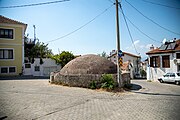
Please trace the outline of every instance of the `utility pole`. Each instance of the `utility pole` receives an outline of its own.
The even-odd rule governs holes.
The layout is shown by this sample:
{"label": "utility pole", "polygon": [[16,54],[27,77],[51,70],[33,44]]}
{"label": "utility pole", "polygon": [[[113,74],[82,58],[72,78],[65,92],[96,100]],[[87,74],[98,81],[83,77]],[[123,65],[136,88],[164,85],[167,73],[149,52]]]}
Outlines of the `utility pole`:
{"label": "utility pole", "polygon": [[116,32],[117,36],[116,38],[117,40],[117,77],[118,87],[122,87],[122,82],[121,69],[119,65],[119,55],[118,54],[120,50],[120,39],[119,24],[119,14],[118,7],[119,3],[118,0],[116,0],[116,4],[115,2],[116,8],[116,30],[117,34]]}
{"label": "utility pole", "polygon": [[35,25],[33,25],[34,29],[34,42],[36,42],[36,36],[35,29],[36,29]]}

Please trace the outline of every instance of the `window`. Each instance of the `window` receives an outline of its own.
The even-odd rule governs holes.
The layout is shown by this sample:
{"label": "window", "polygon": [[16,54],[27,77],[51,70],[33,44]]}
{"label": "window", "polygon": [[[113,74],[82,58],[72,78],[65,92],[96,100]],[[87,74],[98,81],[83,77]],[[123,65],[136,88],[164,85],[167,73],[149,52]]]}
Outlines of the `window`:
{"label": "window", "polygon": [[35,71],[40,71],[40,66],[35,66]]}
{"label": "window", "polygon": [[162,56],[162,67],[165,68],[170,68],[170,60],[169,55],[165,55],[167,56]]}
{"label": "window", "polygon": [[160,57],[158,56],[152,56],[154,57],[150,57],[150,67],[160,67]]}
{"label": "window", "polygon": [[4,38],[13,39],[13,29],[6,29],[0,28],[0,38]]}
{"label": "window", "polygon": [[178,76],[180,76],[180,73],[177,73]]}
{"label": "window", "polygon": [[13,59],[13,49],[0,49],[0,59]]}
{"label": "window", "polygon": [[13,66],[9,67],[1,67],[0,69],[0,73],[16,73],[16,67],[11,67]]}
{"label": "window", "polygon": [[180,53],[176,53],[176,58],[179,59],[180,59]]}
{"label": "window", "polygon": [[170,76],[171,77],[175,77],[175,73],[171,73]]}
{"label": "window", "polygon": [[169,77],[169,75],[164,75],[164,77]]}
{"label": "window", "polygon": [[1,73],[8,73],[8,68],[6,67],[2,67],[1,69]]}
{"label": "window", "polygon": [[31,68],[31,64],[25,64],[25,68]]}
{"label": "window", "polygon": [[15,67],[9,67],[9,73],[15,73],[16,72]]}

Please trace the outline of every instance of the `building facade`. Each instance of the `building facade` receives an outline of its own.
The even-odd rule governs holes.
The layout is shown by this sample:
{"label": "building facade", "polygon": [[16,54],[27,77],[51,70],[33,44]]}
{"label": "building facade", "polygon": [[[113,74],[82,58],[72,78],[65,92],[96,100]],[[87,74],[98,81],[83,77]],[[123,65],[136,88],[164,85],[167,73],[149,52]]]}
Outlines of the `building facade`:
{"label": "building facade", "polygon": [[[34,63],[27,62],[24,64],[24,68],[23,75],[38,76],[50,76],[50,73],[53,72],[60,71],[61,67],[61,65],[57,65],[55,60],[54,60],[50,58],[43,58],[43,60],[42,58],[43,62],[44,63],[40,64],[40,58],[34,58]],[[25,61],[28,61],[28,58],[25,58]]]}
{"label": "building facade", "polygon": [[150,51],[146,53],[149,57],[148,58],[147,77],[147,80],[152,80],[157,81],[159,77],[162,77],[165,73],[172,72],[180,72],[180,39],[178,40],[174,40],[167,42],[163,43],[160,47],[155,49],[151,49]]}
{"label": "building facade", "polygon": [[[123,56],[122,57],[123,61],[123,65],[122,65],[121,69],[125,71],[129,71],[130,73],[130,75],[132,79],[140,75],[140,71],[139,67],[140,69],[140,64],[141,58],[140,56],[125,52],[123,52]],[[110,54],[108,58],[108,60],[112,61],[113,63],[117,64],[117,54],[115,50],[112,50],[112,52],[110,52]]]}
{"label": "building facade", "polygon": [[18,21],[16,21],[0,15],[0,76],[13,75],[17,75],[22,74],[22,70],[24,59],[24,37],[25,31],[27,27],[27,24],[22,23]]}

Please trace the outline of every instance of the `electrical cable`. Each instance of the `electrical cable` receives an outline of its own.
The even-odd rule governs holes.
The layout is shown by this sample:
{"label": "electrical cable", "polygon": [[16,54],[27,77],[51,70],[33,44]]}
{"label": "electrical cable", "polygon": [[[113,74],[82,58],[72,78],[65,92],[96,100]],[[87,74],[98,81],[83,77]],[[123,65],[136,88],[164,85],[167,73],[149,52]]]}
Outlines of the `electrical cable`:
{"label": "electrical cable", "polygon": [[60,37],[46,42],[44,43],[47,43],[59,40],[64,38],[78,31],[83,28],[87,25],[89,24],[99,17],[110,9],[114,4],[111,5],[111,6],[107,8],[99,14],[89,21],[78,28]]}
{"label": "electrical cable", "polygon": [[161,42],[152,38],[141,30],[131,21],[130,20],[130,19],[126,17],[128,16],[125,16],[126,18],[137,30],[150,39],[156,42],[161,43]]}
{"label": "electrical cable", "polygon": [[152,4],[161,6],[170,8],[177,9],[179,10],[180,8],[179,7],[175,7],[167,5],[162,4],[149,1],[145,0],[141,0],[144,2]]}
{"label": "electrical cable", "polygon": [[134,41],[131,33],[127,22],[122,8],[120,3],[119,6],[122,12],[125,23],[129,34],[133,45],[137,54],[139,54],[134,43]]}
{"label": "electrical cable", "polygon": [[26,7],[34,6],[43,5],[52,4],[57,3],[71,1],[69,0],[59,0],[57,1],[48,2],[40,3],[31,4],[23,5],[18,5],[12,6],[0,7],[1,8],[13,8]]}
{"label": "electrical cable", "polygon": [[108,0],[109,2],[114,3],[112,0]]}
{"label": "electrical cable", "polygon": [[153,20],[146,16],[135,7],[130,3],[126,0],[125,1],[133,8],[140,14],[147,19],[161,28],[167,31],[177,35],[180,35],[180,33],[177,33],[170,30],[164,27],[157,23]]}
{"label": "electrical cable", "polygon": [[[152,38],[148,35],[145,33],[134,24],[124,13],[125,18],[135,27],[138,31],[150,39],[158,43],[162,43],[161,42]],[[123,14],[121,10],[120,12]]]}

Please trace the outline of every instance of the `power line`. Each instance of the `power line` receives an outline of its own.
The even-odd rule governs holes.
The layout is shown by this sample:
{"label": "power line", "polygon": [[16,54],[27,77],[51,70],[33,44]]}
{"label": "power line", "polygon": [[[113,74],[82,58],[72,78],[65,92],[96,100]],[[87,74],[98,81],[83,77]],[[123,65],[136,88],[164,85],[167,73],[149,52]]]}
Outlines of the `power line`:
{"label": "power line", "polygon": [[128,16],[125,16],[126,18],[137,30],[150,39],[156,42],[161,43],[161,42],[152,38],[141,30],[131,21],[130,20],[130,19],[126,17]]}
{"label": "power line", "polygon": [[157,23],[153,20],[146,16],[135,7],[130,3],[126,0],[125,1],[133,8],[140,14],[147,19],[161,28],[167,31],[177,35],[180,35],[180,33],[177,33],[170,30],[164,27]]}
{"label": "power line", "polygon": [[115,4],[112,4],[111,6],[107,8],[99,14],[89,21],[83,25],[76,29],[71,32],[68,33],[58,38],[45,42],[46,43],[48,43],[62,39],[78,31],[84,27],[92,22],[106,12]]}
{"label": "power line", "polygon": [[[150,39],[156,42],[161,43],[161,42],[152,38],[141,30],[127,17],[124,13],[125,18],[135,27],[138,31]],[[123,14],[121,10],[120,12]]]}
{"label": "power line", "polygon": [[112,0],[108,0],[109,2],[114,3]]}
{"label": "power line", "polygon": [[144,2],[152,4],[161,6],[171,8],[178,9],[179,11],[180,8],[167,5],[162,4],[149,1],[145,0],[141,0]]}
{"label": "power line", "polygon": [[4,7],[0,7],[1,8],[13,8],[26,7],[34,6],[43,5],[51,4],[63,2],[69,1],[71,0],[59,0],[57,1],[48,2],[40,3],[30,4],[22,5],[8,6]]}
{"label": "power line", "polygon": [[120,8],[122,12],[121,12],[123,15],[124,20],[129,34],[133,45],[137,54],[139,54],[134,43],[134,41],[131,33],[127,22],[122,8],[121,5],[122,4],[119,4]]}

